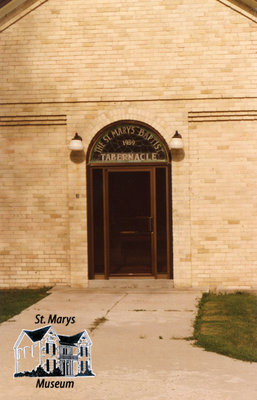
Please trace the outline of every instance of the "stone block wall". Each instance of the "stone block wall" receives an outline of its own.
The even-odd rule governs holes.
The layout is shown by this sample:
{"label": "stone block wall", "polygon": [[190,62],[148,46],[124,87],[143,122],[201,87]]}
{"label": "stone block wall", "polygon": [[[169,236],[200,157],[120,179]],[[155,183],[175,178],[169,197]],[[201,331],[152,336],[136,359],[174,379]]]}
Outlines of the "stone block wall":
{"label": "stone block wall", "polygon": [[138,0],[94,0],[50,0],[43,3],[39,1],[39,7],[2,32],[0,45],[1,63],[0,71],[1,101],[14,102],[105,100],[144,100],[166,98],[186,98],[256,96],[256,50],[254,45],[256,38],[256,23],[216,0]]}
{"label": "stone block wall", "polygon": [[12,124],[21,124],[16,117],[12,117],[12,122],[4,122],[2,117],[1,128],[0,172],[1,178],[0,211],[1,215],[0,230],[0,249],[1,287],[18,286],[39,286],[65,283],[69,282],[69,264],[68,259],[69,243],[67,181],[67,162],[64,156],[66,140],[66,126],[40,125],[39,118],[24,122],[25,126],[12,126]]}
{"label": "stone block wall", "polygon": [[192,281],[195,286],[206,285],[215,288],[246,288],[257,287],[257,263],[256,242],[257,230],[256,221],[257,213],[256,190],[256,181],[257,161],[255,156],[256,140],[256,120],[257,112],[250,109],[242,109],[242,103],[235,109],[206,112],[199,112],[189,113],[190,138],[192,162],[191,179],[192,194],[191,199],[192,249]]}
{"label": "stone block wall", "polygon": [[0,287],[17,286],[40,286],[46,284],[59,284],[86,287],[88,274],[87,255],[87,197],[85,160],[72,159],[67,147],[76,130],[83,138],[85,150],[96,133],[109,123],[124,119],[139,120],[152,126],[169,142],[176,129],[183,135],[185,158],[172,160],[172,194],[174,281],[176,287],[255,287],[257,279],[256,269],[257,249],[255,245],[256,222],[255,195],[255,177],[256,163],[254,157],[257,107],[256,96],[256,24],[253,19],[239,13],[217,0],[137,0],[95,0],[50,0],[38,3],[38,7],[9,26],[3,27],[0,36],[0,139],[1,143],[0,174],[1,183],[0,206]]}

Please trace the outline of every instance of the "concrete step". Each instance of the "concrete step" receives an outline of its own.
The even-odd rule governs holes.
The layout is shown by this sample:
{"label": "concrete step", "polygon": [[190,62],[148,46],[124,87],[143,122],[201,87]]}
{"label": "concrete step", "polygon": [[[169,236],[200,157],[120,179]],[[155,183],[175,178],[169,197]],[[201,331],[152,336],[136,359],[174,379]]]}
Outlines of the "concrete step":
{"label": "concrete step", "polygon": [[93,280],[89,280],[89,288],[95,289],[99,288],[120,289],[170,289],[174,288],[173,280],[167,279],[139,279],[135,278],[127,279],[118,279],[119,278],[104,280],[97,279]]}

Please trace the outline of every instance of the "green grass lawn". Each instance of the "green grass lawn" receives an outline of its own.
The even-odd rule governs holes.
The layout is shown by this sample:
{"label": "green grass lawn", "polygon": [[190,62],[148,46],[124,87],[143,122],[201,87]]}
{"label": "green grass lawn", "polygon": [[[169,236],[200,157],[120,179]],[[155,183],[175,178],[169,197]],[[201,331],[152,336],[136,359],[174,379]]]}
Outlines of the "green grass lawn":
{"label": "green grass lawn", "polygon": [[51,288],[49,287],[44,287],[37,289],[4,289],[0,290],[0,323],[7,320],[13,316],[19,314],[23,310],[42,299],[48,295],[47,291]]}
{"label": "green grass lawn", "polygon": [[237,292],[239,293],[218,295],[208,293],[204,293],[199,303],[199,307],[198,314],[195,321],[194,328],[194,334],[195,344],[202,347],[208,351],[212,351],[238,359],[253,362],[257,362],[257,296],[252,294]]}

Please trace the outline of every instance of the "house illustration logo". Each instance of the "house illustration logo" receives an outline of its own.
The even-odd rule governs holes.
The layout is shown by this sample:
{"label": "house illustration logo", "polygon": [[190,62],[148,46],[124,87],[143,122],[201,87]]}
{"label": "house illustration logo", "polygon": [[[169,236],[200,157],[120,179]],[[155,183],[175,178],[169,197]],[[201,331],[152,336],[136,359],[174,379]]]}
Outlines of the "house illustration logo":
{"label": "house illustration logo", "polygon": [[93,377],[95,376],[92,370],[91,355],[91,349],[92,343],[86,330],[71,336],[58,335],[55,331],[53,327],[50,325],[34,330],[22,330],[14,346],[15,368],[15,372],[14,377],[20,377],[24,376],[31,377],[50,377],[54,376],[65,377]]}

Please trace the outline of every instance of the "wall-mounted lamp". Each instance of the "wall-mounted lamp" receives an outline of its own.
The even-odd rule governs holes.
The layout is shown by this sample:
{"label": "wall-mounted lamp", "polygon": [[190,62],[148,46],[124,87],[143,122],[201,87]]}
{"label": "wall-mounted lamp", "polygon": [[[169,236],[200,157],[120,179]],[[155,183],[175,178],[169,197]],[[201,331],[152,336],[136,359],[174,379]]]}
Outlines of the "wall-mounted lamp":
{"label": "wall-mounted lamp", "polygon": [[170,144],[170,148],[173,149],[183,149],[183,142],[182,137],[178,132],[177,130],[176,132],[172,138]]}
{"label": "wall-mounted lamp", "polygon": [[69,145],[69,149],[75,151],[80,151],[84,149],[84,147],[83,145],[81,136],[77,135],[79,134],[77,132],[71,141],[70,141]]}

